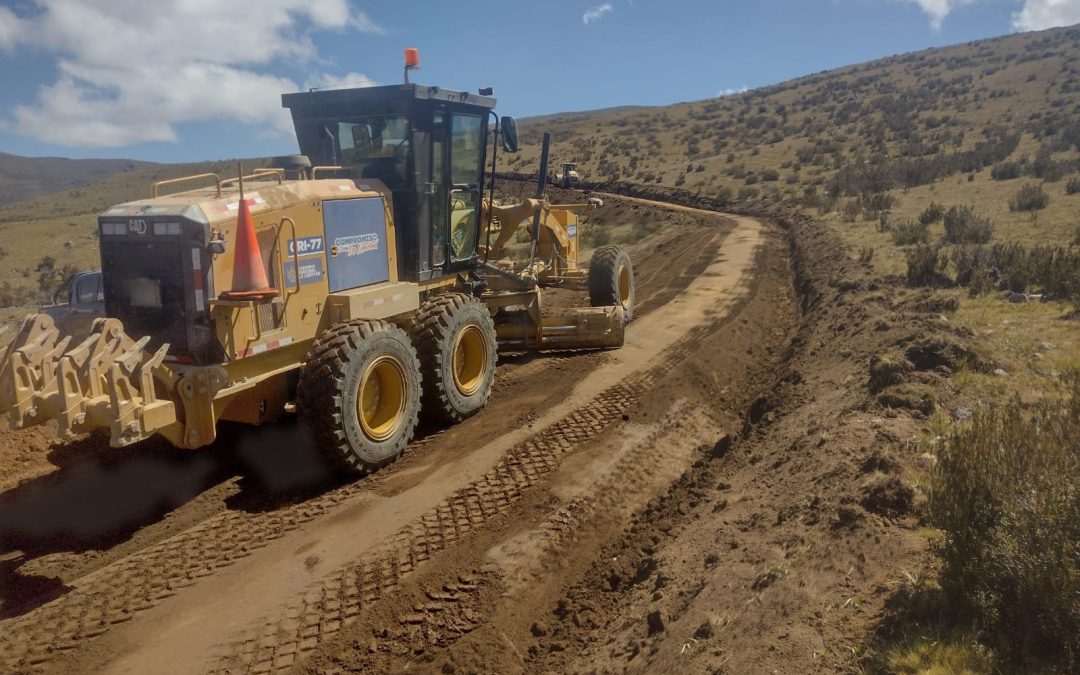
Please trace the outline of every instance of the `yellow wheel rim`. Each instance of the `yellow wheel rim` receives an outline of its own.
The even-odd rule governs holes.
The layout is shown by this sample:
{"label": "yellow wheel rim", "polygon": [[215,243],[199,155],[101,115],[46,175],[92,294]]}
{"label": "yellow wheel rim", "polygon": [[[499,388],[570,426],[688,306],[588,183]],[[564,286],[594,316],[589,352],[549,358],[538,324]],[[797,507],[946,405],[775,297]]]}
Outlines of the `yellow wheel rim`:
{"label": "yellow wheel rim", "polygon": [[458,335],[454,344],[452,359],[453,374],[455,385],[460,393],[465,396],[471,396],[480,388],[485,378],[488,366],[487,357],[487,341],[481,328],[475,325],[467,325]]}
{"label": "yellow wheel rim", "polygon": [[632,281],[631,272],[628,266],[623,265],[619,267],[618,278],[618,288],[620,303],[625,309],[631,301],[631,293]]}
{"label": "yellow wheel rim", "polygon": [[368,365],[361,380],[357,402],[357,412],[364,434],[373,441],[380,442],[392,437],[398,430],[402,422],[406,405],[407,382],[403,365],[393,356],[385,355],[377,358]]}

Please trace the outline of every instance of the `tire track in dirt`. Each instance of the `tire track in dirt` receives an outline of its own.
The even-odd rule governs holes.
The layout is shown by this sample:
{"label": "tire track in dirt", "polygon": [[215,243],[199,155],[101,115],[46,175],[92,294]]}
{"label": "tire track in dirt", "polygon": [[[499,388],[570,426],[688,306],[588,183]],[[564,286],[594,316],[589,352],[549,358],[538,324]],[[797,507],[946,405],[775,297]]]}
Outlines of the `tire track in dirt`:
{"label": "tire track in dirt", "polygon": [[613,460],[605,460],[605,466],[586,468],[589,479],[566,490],[550,479],[549,484],[561,500],[521,532],[506,534],[496,546],[492,547],[474,569],[442,585],[442,591],[425,593],[425,601],[398,615],[395,628],[387,630],[386,642],[368,649],[367,657],[355,653],[340,637],[321,652],[352,651],[350,667],[378,672],[387,670],[382,658],[404,657],[406,644],[412,654],[423,648],[448,648],[468,633],[490,622],[489,607],[484,607],[483,593],[496,587],[500,604],[519,602],[531,583],[564,555],[568,546],[578,546],[583,531],[600,520],[622,522],[683,473],[685,467],[703,450],[699,438],[725,438],[712,420],[706,420],[684,400],[676,401],[659,424],[625,430],[613,441],[624,446]]}
{"label": "tire track in dirt", "polygon": [[[628,411],[653,384],[681,363],[703,337],[714,330],[722,319],[711,319],[691,329],[665,349],[656,364],[638,371],[537,436],[511,450],[479,480],[453,495],[396,536],[394,545],[376,550],[313,585],[300,600],[281,615],[228,645],[210,672],[267,672],[287,669],[328,641],[357,618],[366,606],[377,602],[397,586],[403,577],[494,517],[507,512],[524,496],[525,492],[552,473],[568,453],[597,438]],[[746,288],[754,273],[751,253],[733,288]],[[727,298],[722,309],[731,308],[739,296]],[[640,472],[646,471],[643,463],[630,464]],[[731,236],[743,234],[737,229]]]}
{"label": "tire track in dirt", "polygon": [[[25,543],[9,550],[15,552],[28,547],[24,558],[9,565],[0,584],[11,583],[0,601],[0,616],[20,615],[44,601],[33,589],[35,580],[48,580],[63,592],[95,571],[175,535],[227,510],[270,510],[323,490],[332,489],[343,483],[312,464],[319,459],[308,451],[295,468],[308,474],[286,492],[274,493],[258,489],[264,467],[247,464],[255,457],[251,452],[267,434],[250,430],[233,429],[231,434],[223,432],[216,446],[191,454],[176,455],[171,448],[156,448],[164,461],[214,462],[216,473],[208,490],[168,512],[163,518],[139,522],[137,514],[119,528],[132,528],[130,536],[107,531],[89,536],[109,541],[104,547],[75,544],[73,549],[45,538],[31,519],[10,535],[25,538]],[[639,294],[638,318],[642,317],[674,295],[711,260],[721,233],[734,225],[730,220],[717,224],[714,217],[708,222],[686,223],[680,220],[633,246]],[[493,404],[525,394],[525,383],[565,367],[573,359],[575,372],[585,372],[604,359],[601,353],[561,352],[557,353],[501,355]],[[118,459],[115,452],[84,441],[63,448],[87,454],[82,460],[65,459],[60,465],[46,464],[53,473],[0,495],[16,508],[30,495],[60,492],[78,482],[83,489],[101,491],[98,484],[85,478],[85,471],[98,469],[98,457],[106,458],[102,468],[112,469],[110,462]],[[428,437],[425,445],[414,442],[401,461],[379,473],[379,479],[410,472],[410,467],[425,461],[422,447],[440,445]],[[37,452],[33,460],[41,462],[44,450],[27,450],[21,436],[0,444],[0,454],[19,444],[23,452]],[[120,457],[114,467],[129,469],[146,455],[139,449],[137,457]],[[554,302],[579,303],[581,298],[553,289],[554,293],[567,295]],[[680,275],[670,276],[672,263],[678,261],[681,268],[690,261]],[[239,447],[249,447],[248,456],[236,453]],[[428,430],[424,432],[441,436],[446,430]],[[379,486],[368,477],[368,485]]]}
{"label": "tire track in dirt", "polygon": [[[40,668],[58,655],[80,648],[85,642],[131,620],[135,616],[241,560],[296,529],[373,490],[373,483],[365,481],[343,486],[297,505],[267,512],[228,511],[82,578],[73,592],[22,616],[1,623],[0,649],[5,666],[14,669]],[[596,419],[575,417],[555,432],[561,435],[562,451],[587,437],[581,433],[595,434]],[[462,503],[479,504],[481,515],[492,510],[505,499],[517,496],[517,487],[501,498],[495,489],[464,497],[446,515],[456,519]],[[601,414],[619,416],[633,392],[612,392]],[[551,467],[525,464],[505,467],[507,472],[523,475]],[[415,453],[437,440],[437,434],[412,445],[409,452]]]}

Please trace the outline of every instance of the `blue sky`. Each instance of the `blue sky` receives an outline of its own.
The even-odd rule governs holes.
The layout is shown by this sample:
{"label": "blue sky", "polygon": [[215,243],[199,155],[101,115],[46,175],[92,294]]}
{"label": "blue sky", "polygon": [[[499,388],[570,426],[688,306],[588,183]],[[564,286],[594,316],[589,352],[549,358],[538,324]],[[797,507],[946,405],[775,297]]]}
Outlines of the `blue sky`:
{"label": "blue sky", "polygon": [[402,48],[419,47],[423,66],[413,81],[456,89],[494,86],[501,113],[522,116],[632,104],[655,105],[712,97],[721,92],[762,86],[810,73],[899,53],[1005,34],[1080,22],[1080,0],[599,0],[487,0],[380,2],[361,0],[0,0],[0,151],[36,156],[129,157],[158,161],[184,161],[277,154],[295,151],[286,115],[279,109],[279,93],[309,86],[401,82]]}

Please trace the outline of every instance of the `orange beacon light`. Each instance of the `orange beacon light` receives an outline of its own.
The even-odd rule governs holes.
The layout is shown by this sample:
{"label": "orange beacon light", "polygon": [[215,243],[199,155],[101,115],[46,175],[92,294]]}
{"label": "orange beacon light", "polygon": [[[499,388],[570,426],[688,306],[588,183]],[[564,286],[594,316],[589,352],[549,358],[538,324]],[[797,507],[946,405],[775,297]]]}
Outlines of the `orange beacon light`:
{"label": "orange beacon light", "polygon": [[420,67],[419,51],[417,48],[406,48],[404,51],[405,62],[404,73],[404,81],[407,86],[409,83],[409,71],[417,69]]}

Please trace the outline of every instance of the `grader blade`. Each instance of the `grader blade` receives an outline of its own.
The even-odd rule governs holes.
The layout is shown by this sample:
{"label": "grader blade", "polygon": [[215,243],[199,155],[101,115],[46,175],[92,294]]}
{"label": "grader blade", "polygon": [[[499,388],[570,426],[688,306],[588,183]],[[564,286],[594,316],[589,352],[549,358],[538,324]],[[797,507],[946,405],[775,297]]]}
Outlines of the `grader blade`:
{"label": "grader blade", "polygon": [[620,306],[566,309],[557,314],[544,317],[541,323],[525,309],[509,313],[505,319],[496,326],[500,345],[511,348],[551,350],[600,349],[615,349],[624,345],[625,331],[624,313]]}
{"label": "grader blade", "polygon": [[151,355],[145,351],[149,336],[136,341],[126,335],[119,320],[108,318],[96,320],[89,336],[82,342],[69,350],[70,337],[62,338],[51,317],[37,313],[26,318],[19,333],[0,358],[0,414],[7,414],[12,429],[20,429],[55,419],[60,436],[66,438],[98,428],[109,429],[113,447],[129,445],[177,423],[177,411],[172,400],[159,398],[159,387],[166,390],[176,378],[163,366],[168,344]]}
{"label": "grader blade", "polygon": [[625,335],[623,308],[617,306],[568,309],[557,315],[545,317],[542,324],[541,344],[542,348],[555,349],[613,349],[623,346]]}

